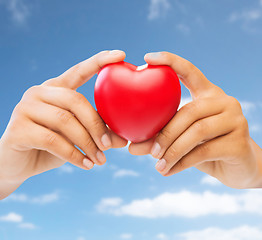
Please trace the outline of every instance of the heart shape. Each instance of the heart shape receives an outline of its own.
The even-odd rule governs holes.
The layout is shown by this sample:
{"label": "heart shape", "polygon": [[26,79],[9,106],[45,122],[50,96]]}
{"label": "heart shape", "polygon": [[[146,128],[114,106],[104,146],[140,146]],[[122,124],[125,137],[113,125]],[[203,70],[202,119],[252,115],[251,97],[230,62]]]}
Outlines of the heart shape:
{"label": "heart shape", "polygon": [[181,94],[181,89],[178,77],[174,71],[168,66],[164,66],[146,65],[139,67],[126,62],[120,62],[107,65],[102,68],[99,73],[95,85],[94,94],[96,107],[99,114],[107,125],[118,135],[132,142],[141,142],[149,139],[156,135],[170,120],[176,112],[180,102]]}

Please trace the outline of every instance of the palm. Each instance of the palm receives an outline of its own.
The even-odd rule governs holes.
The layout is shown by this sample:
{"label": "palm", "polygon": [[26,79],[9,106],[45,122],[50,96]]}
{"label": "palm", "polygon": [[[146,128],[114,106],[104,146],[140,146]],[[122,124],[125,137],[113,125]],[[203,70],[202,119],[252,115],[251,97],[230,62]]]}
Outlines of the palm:
{"label": "palm", "polygon": [[18,180],[24,181],[29,177],[51,169],[56,168],[64,164],[64,161],[49,153],[45,151],[35,149],[25,150],[20,149],[16,145],[11,148],[7,144],[4,139],[1,139],[0,146],[5,148],[5,155],[0,158],[0,164],[2,159],[9,159],[9,161],[2,165],[2,172],[5,173],[5,178],[9,179],[13,179],[14,175]]}
{"label": "palm", "polygon": [[[253,175],[252,174],[254,167],[255,161],[246,161],[242,159],[239,159],[237,163],[234,159],[234,161],[221,161],[223,160],[204,162],[196,166],[197,169],[210,175],[215,177],[219,180],[224,184],[226,185],[234,188],[234,187],[238,188],[238,187],[243,185],[243,180],[248,178]],[[232,185],[232,183],[236,184],[238,185]]]}

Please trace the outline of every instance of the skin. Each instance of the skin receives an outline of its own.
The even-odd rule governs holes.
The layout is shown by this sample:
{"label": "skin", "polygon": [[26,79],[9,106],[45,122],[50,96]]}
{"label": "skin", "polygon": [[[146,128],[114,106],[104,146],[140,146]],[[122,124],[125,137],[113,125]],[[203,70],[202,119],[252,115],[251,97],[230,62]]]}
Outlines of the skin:
{"label": "skin", "polygon": [[176,55],[166,52],[150,53],[145,56],[145,60],[148,64],[155,65],[169,65],[178,75],[181,81],[190,91],[193,101],[183,106],[163,129],[159,133],[156,137],[142,143],[133,143],[129,145],[129,152],[134,155],[141,155],[150,154],[158,160],[156,167],[157,171],[164,176],[170,176],[189,168],[194,167],[216,178],[226,185],[233,188],[255,188],[262,187],[262,149],[251,139],[247,121],[242,112],[240,103],[233,97],[226,95],[224,91],[209,81],[198,68],[188,61]]}
{"label": "skin", "polygon": [[[85,97],[76,91],[78,87],[84,84],[106,64],[123,61],[125,57],[125,53],[121,51],[104,51],[74,66],[58,77],[48,80],[39,86],[35,86],[27,90],[13,112],[9,123],[0,141],[0,199],[5,198],[19,187],[24,181],[30,177],[61,166],[67,162],[86,170],[91,169],[95,164],[100,165],[104,164],[106,160],[103,151],[112,148],[126,147],[127,141],[118,136],[109,129]],[[250,138],[247,121],[243,115],[239,102],[234,98],[225,94],[221,89],[210,82],[193,64],[178,56],[167,52],[146,54],[145,59],[148,64],[157,65],[169,65],[178,75],[181,81],[190,91],[193,101],[180,109],[177,113],[156,137],[142,143],[130,143],[129,148],[130,153],[136,155],[152,154],[155,158],[160,159],[156,165],[156,169],[164,176],[170,176],[193,166],[204,172],[213,176],[229,187],[238,188],[251,188],[262,187],[262,149]],[[79,147],[84,153],[80,152],[75,146]]]}
{"label": "skin", "polygon": [[[120,148],[126,146],[127,141],[123,139],[114,133],[108,128],[95,110],[83,95],[77,92],[77,88],[84,84],[106,64],[123,61],[125,57],[125,52],[115,50],[113,51],[103,51],[84,61],[74,66],[58,77],[48,80],[39,86],[35,86],[26,91],[21,100],[15,108],[13,112],[9,123],[0,141],[0,199],[4,198],[17,189],[24,181],[30,177],[55,168],[62,166],[65,162],[69,162],[76,166],[86,170],[91,169],[95,164],[100,165],[106,163],[106,158],[103,152],[110,148]],[[76,148],[77,145],[84,153],[84,154]]]}

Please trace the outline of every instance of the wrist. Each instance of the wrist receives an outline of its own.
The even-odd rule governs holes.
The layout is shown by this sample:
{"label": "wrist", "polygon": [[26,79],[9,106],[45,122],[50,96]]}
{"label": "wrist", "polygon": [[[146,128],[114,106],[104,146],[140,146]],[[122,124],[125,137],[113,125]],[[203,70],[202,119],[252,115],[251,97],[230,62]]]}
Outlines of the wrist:
{"label": "wrist", "polygon": [[21,160],[21,156],[14,150],[10,149],[10,144],[3,138],[4,137],[0,138],[0,182],[3,186],[3,184],[13,186],[18,185],[22,183],[31,176],[26,176],[29,174],[21,174],[21,172],[18,165],[17,167],[17,161],[12,161],[13,159],[17,159]]}
{"label": "wrist", "polygon": [[4,199],[5,198],[15,191],[22,183],[23,182],[13,182],[7,181],[0,179],[0,200]]}
{"label": "wrist", "polygon": [[256,171],[254,172],[254,176],[251,181],[247,188],[262,188],[262,149],[257,145],[253,139],[251,139],[251,143],[254,157],[255,159],[256,167]]}

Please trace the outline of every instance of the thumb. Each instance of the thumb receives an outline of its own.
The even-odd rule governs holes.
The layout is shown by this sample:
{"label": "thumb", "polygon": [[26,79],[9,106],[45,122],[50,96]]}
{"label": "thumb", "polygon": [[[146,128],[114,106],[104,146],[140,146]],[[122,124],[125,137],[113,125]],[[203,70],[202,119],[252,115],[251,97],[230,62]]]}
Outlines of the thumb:
{"label": "thumb", "polygon": [[155,65],[167,65],[171,67],[177,74],[181,81],[189,90],[193,98],[197,98],[201,95],[205,95],[208,91],[214,88],[216,88],[216,86],[209,81],[200,70],[187,60],[177,55],[167,52],[158,52],[154,53],[149,53],[145,55],[145,60],[148,64]]}
{"label": "thumb", "polygon": [[45,82],[44,85],[54,86],[61,87],[69,88],[75,90],[79,87],[83,85],[85,83],[95,75],[104,66],[108,64],[123,61],[125,57],[125,53],[122,51],[118,50],[115,50],[111,51],[102,51],[86,60],[81,62],[74,66],[69,69],[61,75],[56,78],[51,79]]}

